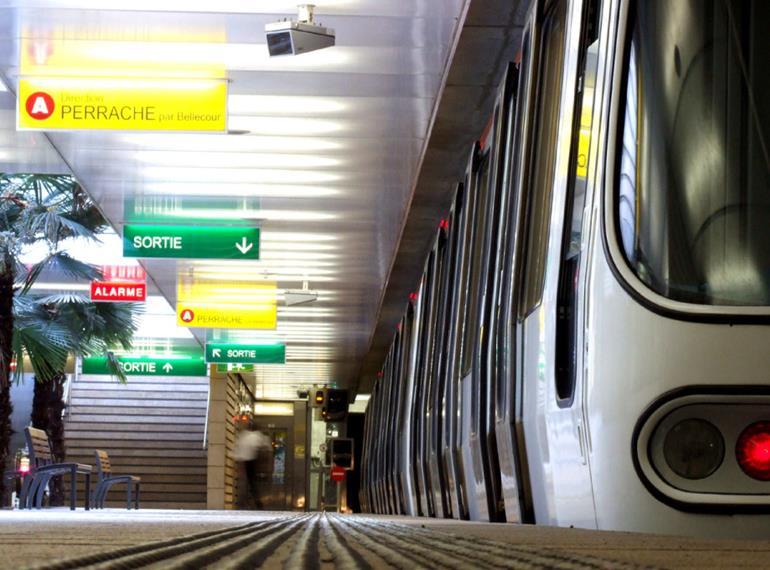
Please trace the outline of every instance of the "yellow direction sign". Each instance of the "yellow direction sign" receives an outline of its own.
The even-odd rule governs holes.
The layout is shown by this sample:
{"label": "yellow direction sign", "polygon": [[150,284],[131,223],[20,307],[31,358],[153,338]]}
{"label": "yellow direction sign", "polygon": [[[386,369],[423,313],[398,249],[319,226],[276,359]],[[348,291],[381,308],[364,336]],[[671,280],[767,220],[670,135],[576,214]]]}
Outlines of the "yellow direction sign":
{"label": "yellow direction sign", "polygon": [[17,119],[17,130],[87,130],[158,131],[227,131],[227,84],[225,80],[207,79],[158,79],[75,77],[27,77],[19,80]]}
{"label": "yellow direction sign", "polygon": [[178,326],[232,329],[275,329],[277,324],[277,288],[275,283],[228,283],[196,282],[190,283],[180,282],[178,287],[176,312]]}

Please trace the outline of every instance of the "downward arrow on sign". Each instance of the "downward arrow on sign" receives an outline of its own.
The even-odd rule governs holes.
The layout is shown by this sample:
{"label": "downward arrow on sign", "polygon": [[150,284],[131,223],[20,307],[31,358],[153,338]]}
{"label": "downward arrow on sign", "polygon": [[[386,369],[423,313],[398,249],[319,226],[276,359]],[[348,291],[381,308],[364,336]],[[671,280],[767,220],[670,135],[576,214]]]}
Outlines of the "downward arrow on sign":
{"label": "downward arrow on sign", "polygon": [[172,369],[173,371],[173,366],[169,363],[167,363],[163,366],[163,370],[167,373],[169,373]]}
{"label": "downward arrow on sign", "polygon": [[253,243],[247,243],[247,241],[245,237],[243,237],[241,243],[236,242],[235,246],[241,253],[245,255],[247,253],[252,249],[253,245]]}

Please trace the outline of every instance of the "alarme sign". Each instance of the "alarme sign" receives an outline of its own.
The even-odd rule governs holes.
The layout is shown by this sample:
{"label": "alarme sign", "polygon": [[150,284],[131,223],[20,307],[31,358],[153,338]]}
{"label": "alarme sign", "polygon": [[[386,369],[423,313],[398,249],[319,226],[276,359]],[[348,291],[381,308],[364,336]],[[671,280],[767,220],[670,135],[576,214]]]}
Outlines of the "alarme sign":
{"label": "alarme sign", "polygon": [[117,282],[107,282],[95,281],[91,283],[91,301],[97,301],[120,302],[144,302],[146,299],[146,287],[145,283],[137,283],[127,282],[123,283]]}

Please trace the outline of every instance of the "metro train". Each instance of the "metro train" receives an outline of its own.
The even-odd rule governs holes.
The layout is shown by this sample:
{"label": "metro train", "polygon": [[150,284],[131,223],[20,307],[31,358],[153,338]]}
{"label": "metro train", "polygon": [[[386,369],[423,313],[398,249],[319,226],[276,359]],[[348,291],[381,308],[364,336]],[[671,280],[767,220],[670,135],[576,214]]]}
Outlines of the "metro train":
{"label": "metro train", "polygon": [[500,88],[488,130],[471,151],[464,179],[458,182],[451,208],[440,224],[417,290],[405,301],[405,312],[373,390],[366,413],[360,500],[366,512],[721,537],[768,537],[770,531],[770,76],[766,71],[770,47],[770,2],[758,0],[535,0],[529,10],[517,66],[511,64]]}

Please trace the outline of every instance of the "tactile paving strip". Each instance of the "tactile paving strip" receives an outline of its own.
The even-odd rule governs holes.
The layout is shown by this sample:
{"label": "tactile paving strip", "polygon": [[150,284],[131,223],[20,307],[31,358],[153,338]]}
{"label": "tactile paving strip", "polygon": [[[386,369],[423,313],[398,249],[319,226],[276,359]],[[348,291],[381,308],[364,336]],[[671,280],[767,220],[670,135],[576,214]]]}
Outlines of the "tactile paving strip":
{"label": "tactile paving strip", "polygon": [[208,568],[233,570],[254,568],[311,569],[315,570],[367,568],[426,569],[555,569],[578,570],[609,569],[626,570],[643,568],[632,564],[588,555],[564,552],[472,537],[374,519],[324,514],[289,515],[269,521],[253,523],[74,558],[34,567],[38,570],[161,568],[174,570]]}

